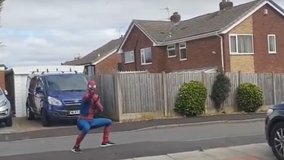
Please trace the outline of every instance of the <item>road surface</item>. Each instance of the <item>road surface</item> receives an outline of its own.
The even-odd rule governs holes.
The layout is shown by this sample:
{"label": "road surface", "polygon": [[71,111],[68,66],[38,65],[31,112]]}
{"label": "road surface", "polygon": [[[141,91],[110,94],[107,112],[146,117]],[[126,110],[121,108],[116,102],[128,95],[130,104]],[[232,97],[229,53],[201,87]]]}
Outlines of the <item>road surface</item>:
{"label": "road surface", "polygon": [[[119,123],[114,123],[112,126],[112,131],[115,132],[128,131],[140,129],[145,128],[155,128],[155,126],[173,125],[178,124],[183,125],[187,124],[206,123],[211,122],[209,123],[214,123],[221,122],[221,123],[229,121],[236,121],[243,120],[247,121],[259,119],[264,119],[267,115],[263,113],[252,113],[250,114],[239,114],[225,115],[205,116],[186,118],[166,119],[162,119],[146,121],[131,122]],[[74,135],[78,134],[78,129],[74,126],[67,126],[63,127],[55,126],[47,128],[41,127],[40,122],[34,121],[28,121],[30,127],[26,128],[25,127],[21,128],[0,128],[0,142],[8,142],[17,140],[30,139],[38,138],[57,137],[61,136]],[[14,125],[17,126],[17,122],[25,123],[26,119],[18,119]],[[103,129],[98,129],[96,130],[92,130],[91,133],[101,133]],[[24,131],[25,132],[21,132],[21,130]],[[21,133],[16,133],[19,132]]]}
{"label": "road surface", "polygon": [[54,137],[31,139],[9,142],[0,142],[0,160],[48,160],[52,159],[85,160],[92,160],[96,159],[103,160],[116,160],[136,157],[160,155],[172,153],[197,150],[240,145],[265,142],[264,133],[264,122],[253,122],[249,123],[230,123],[206,125],[182,127],[173,128],[157,129],[139,131],[117,132],[111,134],[111,139],[119,145],[107,148],[99,148],[102,136],[103,135],[98,133],[88,135],[82,145],[83,153],[78,155],[70,152],[70,150],[74,143],[76,136]]}

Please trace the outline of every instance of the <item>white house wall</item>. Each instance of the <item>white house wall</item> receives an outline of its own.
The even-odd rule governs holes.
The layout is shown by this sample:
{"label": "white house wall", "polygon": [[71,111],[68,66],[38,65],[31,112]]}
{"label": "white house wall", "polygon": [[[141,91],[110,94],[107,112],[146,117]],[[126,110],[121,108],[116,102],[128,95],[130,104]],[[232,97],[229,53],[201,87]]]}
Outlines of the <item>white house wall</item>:
{"label": "white house wall", "polygon": [[27,91],[26,87],[27,75],[14,75],[14,81],[15,89],[14,87],[15,99],[15,107],[16,117],[25,117],[26,115],[25,109],[26,105]]}

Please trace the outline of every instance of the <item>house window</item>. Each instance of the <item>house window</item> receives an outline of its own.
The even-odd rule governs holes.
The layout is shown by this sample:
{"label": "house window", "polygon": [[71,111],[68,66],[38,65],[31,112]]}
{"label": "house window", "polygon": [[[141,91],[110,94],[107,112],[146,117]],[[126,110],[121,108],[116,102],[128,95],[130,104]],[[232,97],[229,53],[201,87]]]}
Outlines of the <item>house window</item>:
{"label": "house window", "polygon": [[149,48],[144,48],[140,50],[141,54],[141,64],[143,65],[152,64],[152,54],[151,47],[147,47]]}
{"label": "house window", "polygon": [[253,49],[253,35],[230,35],[230,52],[233,54],[252,54],[254,52]]}
{"label": "house window", "polygon": [[272,54],[274,53],[275,55],[276,51],[276,35],[272,34],[269,34],[267,40],[268,38],[268,51],[271,55]]}
{"label": "house window", "polygon": [[172,57],[176,57],[176,45],[168,45],[167,48],[168,57],[171,58]]}
{"label": "house window", "polygon": [[125,63],[130,63],[134,62],[134,51],[128,51],[124,53]]}
{"label": "house window", "polygon": [[180,61],[181,60],[186,60],[187,58],[187,52],[186,43],[180,43],[179,46]]}

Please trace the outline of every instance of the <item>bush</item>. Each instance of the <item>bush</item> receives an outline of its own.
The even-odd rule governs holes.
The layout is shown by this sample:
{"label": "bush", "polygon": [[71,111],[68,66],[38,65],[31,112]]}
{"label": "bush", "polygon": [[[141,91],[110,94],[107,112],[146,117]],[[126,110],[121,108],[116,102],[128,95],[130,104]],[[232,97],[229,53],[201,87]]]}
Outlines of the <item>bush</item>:
{"label": "bush", "polygon": [[264,98],[262,89],[260,88],[256,85],[249,83],[244,83],[240,85],[237,90],[237,103],[240,110],[247,112],[253,112],[257,111],[257,109],[263,105]]}
{"label": "bush", "polygon": [[196,81],[191,81],[187,83],[185,83],[183,84],[180,89],[175,103],[175,111],[181,114],[181,115],[188,116],[186,117],[201,115],[205,110],[205,103],[207,95],[207,89],[204,85],[203,83]]}
{"label": "bush", "polygon": [[225,74],[221,73],[219,74],[218,74],[213,84],[212,89],[211,96],[210,96],[213,102],[214,102],[214,106],[217,111],[218,111],[222,110],[221,106],[227,98],[228,97],[231,90],[231,84],[230,80]]}

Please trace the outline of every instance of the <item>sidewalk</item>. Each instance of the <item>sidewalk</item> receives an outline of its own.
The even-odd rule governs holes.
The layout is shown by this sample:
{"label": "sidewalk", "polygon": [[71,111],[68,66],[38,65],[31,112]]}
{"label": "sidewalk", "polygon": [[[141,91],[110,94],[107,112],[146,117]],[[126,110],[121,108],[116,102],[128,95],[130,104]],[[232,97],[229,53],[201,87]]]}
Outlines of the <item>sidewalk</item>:
{"label": "sidewalk", "polygon": [[148,157],[142,157],[138,158],[128,159],[126,160],[276,160],[270,148],[266,143],[261,143],[259,144],[253,144],[249,145],[239,146],[224,148],[219,148],[202,151],[185,152],[158,156]]}
{"label": "sidewalk", "polygon": [[[226,115],[206,116],[187,118],[163,119],[134,122],[114,123],[112,127],[112,132],[118,132],[136,130],[140,130],[160,128],[171,127],[175,127],[189,125],[197,125],[217,123],[224,123],[229,122],[233,123],[238,122],[258,120],[265,118],[266,114],[262,113],[252,113],[250,114],[236,114]],[[77,135],[79,130],[74,126],[66,126],[62,127],[56,126],[55,127],[45,128],[41,128],[37,130],[30,131],[26,131],[19,133],[8,133],[0,134],[0,142],[12,141],[26,139],[44,138],[49,137],[57,137],[62,136]],[[101,133],[103,129],[98,129],[97,130],[93,130],[89,133]]]}

